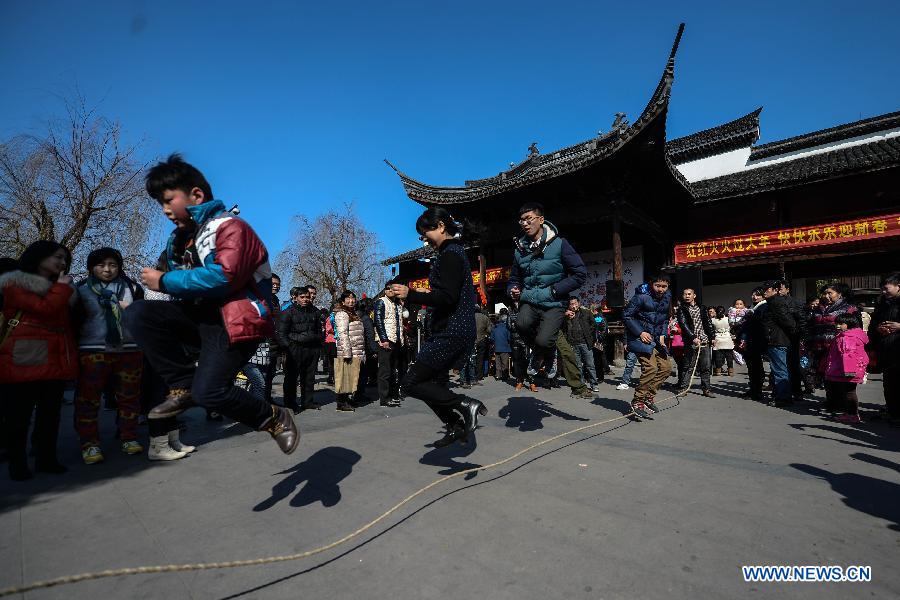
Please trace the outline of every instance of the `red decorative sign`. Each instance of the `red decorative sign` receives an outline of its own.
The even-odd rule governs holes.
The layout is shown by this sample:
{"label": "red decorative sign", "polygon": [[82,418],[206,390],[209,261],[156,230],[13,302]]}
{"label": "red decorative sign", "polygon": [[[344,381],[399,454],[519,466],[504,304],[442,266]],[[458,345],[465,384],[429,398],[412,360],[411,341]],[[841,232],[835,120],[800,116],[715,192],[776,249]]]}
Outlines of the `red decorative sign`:
{"label": "red decorative sign", "polygon": [[873,239],[879,239],[900,236],[900,214],[894,214],[819,225],[781,229],[766,232],[722,237],[675,246],[675,264],[680,265],[714,261],[738,257],[771,254],[802,252],[808,249]]}
{"label": "red decorative sign", "polygon": [[[511,267],[497,267],[495,268],[486,269],[485,274],[485,284],[489,286],[509,280]],[[417,289],[430,289],[429,283],[427,278],[410,281],[409,287]],[[480,271],[472,271],[473,284],[477,286],[480,280]]]}

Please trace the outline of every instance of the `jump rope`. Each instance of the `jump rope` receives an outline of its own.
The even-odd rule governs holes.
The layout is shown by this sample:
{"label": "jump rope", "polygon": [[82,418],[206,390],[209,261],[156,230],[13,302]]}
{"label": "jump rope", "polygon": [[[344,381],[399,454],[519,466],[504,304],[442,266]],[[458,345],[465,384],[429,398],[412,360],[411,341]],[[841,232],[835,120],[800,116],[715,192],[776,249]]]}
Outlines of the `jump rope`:
{"label": "jump rope", "polygon": [[[177,564],[132,567],[84,573],[40,581],[20,586],[10,587],[0,590],[0,597],[9,596],[47,588],[87,581],[108,578],[147,574],[166,573],[238,568],[301,560],[333,549],[359,536],[381,522],[416,498],[434,487],[458,477],[502,466],[533,450],[572,435],[615,422],[630,419],[637,416],[633,409],[631,412],[562,433],[528,446],[504,459],[485,465],[458,471],[440,478],[414,492],[374,519],[348,534],[328,544],[299,553],[258,558],[218,562]],[[658,403],[676,401],[670,408],[680,404],[679,398],[687,394],[695,375],[701,352],[696,351],[687,386],[676,393],[659,400]]]}

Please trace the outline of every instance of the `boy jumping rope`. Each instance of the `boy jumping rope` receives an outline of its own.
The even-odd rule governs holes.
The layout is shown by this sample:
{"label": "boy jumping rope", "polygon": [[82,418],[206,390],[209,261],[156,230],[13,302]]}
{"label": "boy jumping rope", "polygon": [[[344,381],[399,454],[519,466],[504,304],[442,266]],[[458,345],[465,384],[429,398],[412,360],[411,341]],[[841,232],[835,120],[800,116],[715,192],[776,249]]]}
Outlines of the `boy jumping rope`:
{"label": "boy jumping rope", "polygon": [[[259,343],[273,334],[271,271],[266,248],[251,227],[226,209],[222,202],[213,198],[211,187],[201,172],[174,154],[150,170],[146,177],[146,192],[159,203],[165,216],[176,225],[167,245],[168,273],[145,267],[141,273],[141,281],[148,289],[172,295],[173,302],[135,301],[124,312],[126,325],[152,367],[170,388],[166,399],[148,414],[149,419],[161,419],[173,416],[196,404],[240,422],[256,430],[268,432],[283,452],[289,454],[296,449],[300,435],[289,410],[268,403],[233,385],[236,374],[254,353]],[[185,346],[199,349],[199,359],[187,353]]]}

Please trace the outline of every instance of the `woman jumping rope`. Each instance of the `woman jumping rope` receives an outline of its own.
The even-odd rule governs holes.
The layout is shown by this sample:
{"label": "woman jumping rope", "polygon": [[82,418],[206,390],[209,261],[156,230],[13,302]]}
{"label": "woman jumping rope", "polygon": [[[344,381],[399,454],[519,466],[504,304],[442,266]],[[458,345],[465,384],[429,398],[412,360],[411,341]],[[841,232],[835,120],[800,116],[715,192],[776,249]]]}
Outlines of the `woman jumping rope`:
{"label": "woman jumping rope", "polygon": [[475,321],[474,316],[475,294],[471,271],[463,246],[457,238],[463,228],[444,208],[429,208],[417,219],[416,228],[421,240],[427,242],[435,251],[429,278],[430,290],[420,291],[398,284],[391,285],[394,295],[411,303],[432,307],[431,337],[422,347],[415,362],[410,368],[402,383],[403,392],[407,395],[424,401],[446,425],[447,433],[434,443],[434,447],[444,447],[458,440],[465,441],[476,428],[478,415],[487,415],[487,409],[482,402],[453,392],[448,388],[450,368],[467,357],[475,343]]}

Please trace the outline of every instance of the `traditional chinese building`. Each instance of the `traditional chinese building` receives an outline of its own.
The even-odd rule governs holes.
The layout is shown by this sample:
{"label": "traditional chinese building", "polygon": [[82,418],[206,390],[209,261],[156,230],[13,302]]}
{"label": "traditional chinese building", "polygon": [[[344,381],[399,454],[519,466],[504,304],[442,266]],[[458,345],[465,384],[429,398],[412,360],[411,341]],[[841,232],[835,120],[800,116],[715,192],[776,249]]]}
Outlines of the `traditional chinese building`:
{"label": "traditional chinese building", "polygon": [[[631,123],[619,113],[610,131],[564,149],[542,152],[533,144],[525,160],[492,177],[471,180],[456,188],[422,183],[395,168],[409,198],[425,206],[445,206],[457,218],[481,223],[487,232],[469,246],[470,258],[486,276],[482,289],[490,302],[502,302],[507,270],[512,261],[513,238],[519,234],[516,208],[527,201],[540,201],[547,209],[547,217],[583,256],[592,274],[581,294],[587,302],[601,299],[606,293],[606,280],[623,280],[627,296],[645,277],[661,269],[672,272],[677,287],[697,287],[705,304],[729,306],[736,298],[749,299],[749,289],[766,279],[783,276],[793,280],[796,297],[813,293],[815,280],[839,278],[856,287],[872,287],[879,276],[900,266],[900,111],[759,146],[761,108],[730,122],[678,139],[666,140],[665,125],[674,76],[675,57],[682,32],[680,28],[661,78],[643,112]],[[385,260],[385,265],[399,264],[399,276],[414,281],[427,276],[429,249],[421,248]]]}

